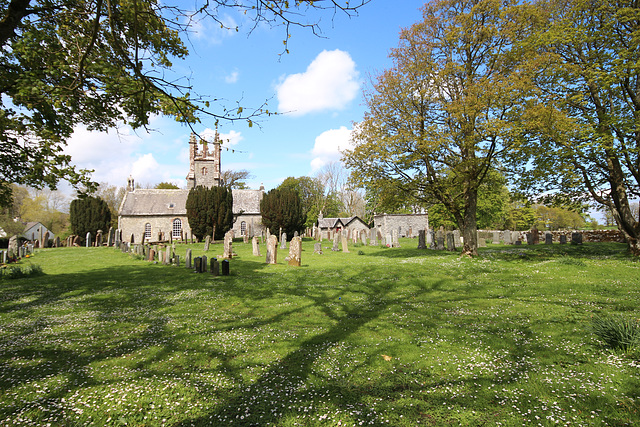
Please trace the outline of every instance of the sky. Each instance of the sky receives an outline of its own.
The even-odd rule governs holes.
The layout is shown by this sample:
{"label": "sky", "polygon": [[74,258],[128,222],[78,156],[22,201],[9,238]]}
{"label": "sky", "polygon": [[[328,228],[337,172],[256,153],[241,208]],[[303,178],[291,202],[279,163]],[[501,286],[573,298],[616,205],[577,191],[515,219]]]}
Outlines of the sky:
{"label": "sky", "polygon": [[[253,177],[247,181],[248,187],[257,189],[262,185],[268,190],[276,187],[287,177],[314,176],[328,163],[340,160],[340,150],[348,147],[351,129],[364,115],[363,93],[372,78],[391,66],[390,50],[398,46],[399,31],[421,20],[421,0],[372,0],[351,17],[341,12],[326,11],[313,16],[320,19],[321,35],[315,35],[307,28],[291,28],[287,54],[283,54],[285,28],[260,25],[248,34],[251,24],[244,15],[228,10],[219,15],[232,28],[239,27],[239,31],[221,29],[220,25],[207,21],[198,22],[186,42],[191,53],[186,60],[176,59],[173,64],[176,74],[190,77],[194,92],[212,99],[223,99],[229,108],[239,101],[244,108],[259,107],[267,101],[266,108],[279,114],[260,119],[252,128],[244,121],[219,123],[218,130],[223,141],[222,170],[248,170]],[[188,143],[191,130],[167,117],[152,117],[150,133],[122,126],[106,133],[90,132],[83,128],[77,128],[65,150],[77,167],[94,170],[92,180],[125,187],[129,175],[143,187],[169,181],[184,189],[188,170]],[[212,119],[194,126],[197,132],[211,140],[215,126]]]}

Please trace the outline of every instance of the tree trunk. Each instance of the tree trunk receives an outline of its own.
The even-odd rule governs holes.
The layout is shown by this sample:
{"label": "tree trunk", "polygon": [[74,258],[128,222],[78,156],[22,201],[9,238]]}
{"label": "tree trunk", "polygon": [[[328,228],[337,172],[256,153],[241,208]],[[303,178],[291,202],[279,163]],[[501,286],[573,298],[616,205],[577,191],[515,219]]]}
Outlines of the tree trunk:
{"label": "tree trunk", "polygon": [[462,227],[462,233],[464,241],[462,251],[462,255],[471,256],[478,256],[477,247],[477,221],[476,217],[477,205],[477,190],[469,188],[465,192],[465,204],[464,217]]}

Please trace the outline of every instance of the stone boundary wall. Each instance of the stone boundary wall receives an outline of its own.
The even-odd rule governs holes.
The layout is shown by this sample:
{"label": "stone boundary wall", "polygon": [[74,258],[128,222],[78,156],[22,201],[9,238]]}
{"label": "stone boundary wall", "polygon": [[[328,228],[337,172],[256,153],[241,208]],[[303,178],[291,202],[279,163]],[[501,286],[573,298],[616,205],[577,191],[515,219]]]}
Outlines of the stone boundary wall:
{"label": "stone boundary wall", "polygon": [[[552,231],[540,230],[540,243],[544,244],[544,233],[551,233],[553,236],[553,241],[558,242],[561,235],[565,235],[567,238],[567,242],[571,242],[571,233],[578,231],[583,234],[583,242],[614,242],[625,243],[626,241],[622,233],[618,230],[560,230]],[[478,230],[479,236],[486,239],[492,239],[494,231],[501,231],[499,230]],[[526,233],[530,231],[519,231],[523,241],[526,243]]]}

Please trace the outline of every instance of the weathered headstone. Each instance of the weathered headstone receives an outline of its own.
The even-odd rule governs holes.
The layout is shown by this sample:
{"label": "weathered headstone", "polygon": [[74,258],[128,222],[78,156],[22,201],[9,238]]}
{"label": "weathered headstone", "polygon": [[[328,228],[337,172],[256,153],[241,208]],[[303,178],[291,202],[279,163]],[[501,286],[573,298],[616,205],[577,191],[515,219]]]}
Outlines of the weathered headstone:
{"label": "weathered headstone", "polygon": [[367,234],[366,230],[361,230],[360,235],[361,242],[365,247],[367,244]]}
{"label": "weathered headstone", "polygon": [[208,251],[210,246],[211,240],[211,238],[208,234],[205,239],[204,247],[204,251]]}
{"label": "weathered headstone", "polygon": [[49,231],[46,231],[44,234],[41,247],[46,248],[48,247],[48,243],[50,234]]}
{"label": "weathered headstone", "polygon": [[511,236],[511,232],[508,230],[506,230],[502,232],[501,240],[503,240],[505,244],[511,245],[512,243]]}
{"label": "weathered headstone", "polygon": [[399,242],[399,233],[401,233],[397,230],[392,230],[392,247],[396,248],[400,247]]}
{"label": "weathered headstone", "polygon": [[528,232],[526,235],[527,243],[528,245],[532,245],[534,244],[534,240],[533,235],[531,232]]}
{"label": "weathered headstone", "polygon": [[494,231],[492,234],[493,238],[492,240],[492,244],[500,244],[500,234],[498,231]]}
{"label": "weathered headstone", "polygon": [[277,237],[274,235],[270,235],[267,241],[266,262],[268,264],[277,264]]}
{"label": "weathered headstone", "polygon": [[287,237],[286,233],[282,233],[281,236],[281,244],[280,249],[286,249],[287,247]]}
{"label": "weathered headstone", "polygon": [[288,265],[293,266],[297,266],[297,267],[301,266],[301,254],[302,250],[301,243],[301,238],[297,236],[291,240],[289,247],[289,256]]}
{"label": "weathered headstone", "polygon": [[158,253],[159,259],[159,263],[166,265],[166,252],[162,250],[161,249]]}
{"label": "weathered headstone", "polygon": [[72,242],[72,246],[80,246],[80,237],[79,235],[75,235]]}
{"label": "weathered headstone", "polygon": [[166,250],[165,259],[165,264],[168,265],[171,263],[172,253],[172,248],[171,246],[167,246]]}
{"label": "weathered headstone", "polygon": [[261,256],[260,252],[259,241],[258,243],[258,238],[259,237],[255,236],[252,239],[253,256]]}
{"label": "weathered headstone", "polygon": [[320,242],[316,242],[314,245],[314,254],[323,254],[322,248],[322,244]]}
{"label": "weathered headstone", "polygon": [[152,261],[151,262],[155,260],[155,255],[156,251],[154,249],[150,249],[149,252],[149,254],[148,261]]}
{"label": "weathered headstone", "polygon": [[194,260],[194,268],[193,268],[196,273],[201,273],[202,271],[202,258],[200,257],[195,257]]}
{"label": "weathered headstone", "polygon": [[442,225],[437,232],[436,235],[436,250],[444,250],[445,248],[445,235],[444,228]]}
{"label": "weathered headstone", "polygon": [[460,233],[461,232],[457,229],[453,231],[453,234],[454,244],[456,248],[458,247],[462,247],[463,245],[462,239]]}
{"label": "weathered headstone", "polygon": [[582,245],[583,243],[583,237],[582,233],[578,232],[572,232],[571,237],[571,244],[576,245]]}
{"label": "weathered headstone", "polygon": [[378,246],[377,231],[376,229],[371,229],[370,232],[370,246]]}
{"label": "weathered headstone", "polygon": [[218,258],[212,258],[210,262],[210,271],[213,276],[220,276],[219,263],[217,259]]}
{"label": "weathered headstone", "polygon": [[533,244],[539,244],[539,232],[535,224],[531,230]]}
{"label": "weathered headstone", "polygon": [[59,236],[56,236],[56,237],[54,241],[54,247],[57,248],[61,246],[61,244]]}
{"label": "weathered headstone", "polygon": [[101,247],[103,242],[103,234],[102,230],[98,230],[96,236],[96,238],[95,243],[96,247]]}
{"label": "weathered headstone", "polygon": [[202,257],[201,268],[201,272],[207,272],[207,266],[208,268],[207,262],[207,258],[204,254]]}
{"label": "weathered headstone", "polygon": [[185,266],[187,269],[191,269],[192,267],[192,250],[189,248],[186,249],[185,262]]}
{"label": "weathered headstone", "polygon": [[516,244],[516,242],[520,240],[520,233],[516,231],[512,231],[514,232],[511,232],[511,244]]}
{"label": "weathered headstone", "polygon": [[447,250],[450,251],[455,251],[456,249],[454,234],[453,232],[447,232],[446,235]]}
{"label": "weathered headstone", "polygon": [[89,233],[88,231],[85,238],[85,247],[90,247],[92,242],[91,235],[90,231]]}
{"label": "weathered headstone", "polygon": [[427,248],[426,243],[426,233],[424,229],[420,229],[418,233],[418,249],[425,249]]}
{"label": "weathered headstone", "polygon": [[545,235],[545,244],[550,245],[553,243],[553,236],[551,232],[546,232]]}
{"label": "weathered headstone", "polygon": [[559,236],[559,243],[562,244],[566,244],[567,242],[567,236],[564,234],[563,234]]}
{"label": "weathered headstone", "polygon": [[228,259],[226,259],[221,262],[221,272],[223,276],[228,276],[230,273],[230,264]]}
{"label": "weathered headstone", "polygon": [[393,247],[393,242],[391,233],[387,233],[386,236],[385,241],[385,245],[390,248]]}
{"label": "weathered headstone", "polygon": [[338,233],[336,233],[333,238],[333,242],[332,251],[339,251],[339,238],[342,236]]}
{"label": "weathered headstone", "polygon": [[349,253],[347,236],[346,238],[344,235],[341,235],[342,251],[345,253]]}
{"label": "weathered headstone", "polygon": [[224,251],[223,258],[227,259],[231,259],[233,255],[232,245],[233,237],[233,231],[231,230],[225,234],[224,239]]}
{"label": "weathered headstone", "polygon": [[[110,247],[113,245],[113,237],[114,231],[113,227],[110,227],[108,232],[107,241],[107,246]],[[143,234],[143,240],[144,238],[144,232]]]}

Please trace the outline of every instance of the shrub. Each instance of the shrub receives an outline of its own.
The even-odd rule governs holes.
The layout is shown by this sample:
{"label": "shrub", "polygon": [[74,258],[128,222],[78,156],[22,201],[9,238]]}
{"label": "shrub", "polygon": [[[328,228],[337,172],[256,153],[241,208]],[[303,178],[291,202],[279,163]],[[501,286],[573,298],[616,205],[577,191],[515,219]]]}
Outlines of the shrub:
{"label": "shrub", "polygon": [[613,315],[611,316],[598,316],[593,318],[591,326],[592,331],[603,343],[605,347],[617,350],[628,351],[637,345],[640,341],[640,321],[637,319],[629,318],[622,315]]}
{"label": "shrub", "polygon": [[14,279],[31,276],[34,276],[42,274],[42,268],[38,265],[32,264],[22,266],[16,265],[9,266],[0,270],[0,278],[5,279]]}

